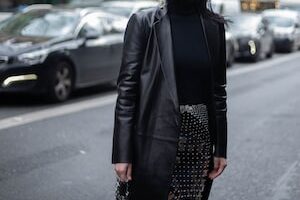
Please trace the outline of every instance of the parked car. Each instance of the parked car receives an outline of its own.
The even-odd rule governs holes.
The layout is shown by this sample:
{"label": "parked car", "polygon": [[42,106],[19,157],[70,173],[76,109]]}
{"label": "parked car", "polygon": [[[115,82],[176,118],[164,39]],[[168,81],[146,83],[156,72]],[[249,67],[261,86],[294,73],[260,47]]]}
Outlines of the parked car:
{"label": "parked car", "polygon": [[138,11],[147,9],[155,7],[159,5],[159,2],[157,1],[126,1],[114,0],[110,0],[112,1],[107,1],[102,3],[101,6],[105,11],[114,13],[115,14],[121,15],[128,18],[134,13]]}
{"label": "parked car", "polygon": [[277,51],[284,51],[291,52],[295,50],[300,48],[300,16],[299,12],[295,11],[287,10],[277,10],[273,9],[271,10],[264,10],[263,15],[264,19],[268,20],[269,22],[272,27],[274,34],[275,46]]}
{"label": "parked car", "polygon": [[300,1],[298,0],[281,0],[280,3],[280,7],[281,9],[285,9],[294,10],[300,12]]}
{"label": "parked car", "polygon": [[106,82],[115,81],[118,75],[122,51],[124,32],[113,27],[114,21],[118,21],[122,17],[94,9],[78,9],[54,8],[45,8],[41,9],[31,9],[27,12],[19,13],[12,17],[0,26],[0,92],[30,92],[44,94],[54,101],[62,101],[66,100],[74,89],[90,86]]}
{"label": "parked car", "polygon": [[232,16],[231,19],[233,22],[230,28],[230,32],[237,38],[238,46],[238,50],[236,54],[236,58],[247,58],[255,62],[262,58],[266,57],[269,58],[273,56],[274,50],[274,45],[272,29],[270,27],[267,21],[263,20],[262,16],[258,14],[249,13],[243,14]]}
{"label": "parked car", "polygon": [[236,38],[233,35],[233,34],[226,30],[226,53],[227,63],[227,67],[231,67],[233,64],[235,60],[236,54],[236,53],[238,50],[238,46]]}

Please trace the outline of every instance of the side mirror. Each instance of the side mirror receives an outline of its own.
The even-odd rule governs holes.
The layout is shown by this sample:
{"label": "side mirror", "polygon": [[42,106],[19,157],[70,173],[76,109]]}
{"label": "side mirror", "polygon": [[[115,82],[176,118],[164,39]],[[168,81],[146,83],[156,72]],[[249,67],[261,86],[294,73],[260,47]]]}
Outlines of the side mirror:
{"label": "side mirror", "polygon": [[295,28],[300,28],[300,24],[298,23],[296,23],[295,26]]}

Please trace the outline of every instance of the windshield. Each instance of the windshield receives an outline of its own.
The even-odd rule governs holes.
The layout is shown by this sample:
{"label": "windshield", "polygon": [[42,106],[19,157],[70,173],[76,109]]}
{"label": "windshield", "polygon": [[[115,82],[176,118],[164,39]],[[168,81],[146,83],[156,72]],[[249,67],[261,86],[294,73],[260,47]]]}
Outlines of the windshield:
{"label": "windshield", "polygon": [[266,17],[266,18],[269,22],[271,26],[280,27],[291,27],[295,24],[294,23],[293,19],[286,17],[270,16],[271,17]]}
{"label": "windshield", "polygon": [[259,17],[245,16],[235,16],[230,18],[233,22],[234,23],[230,24],[230,28],[234,31],[238,31],[236,32],[243,31],[251,31],[256,30],[258,25],[260,21],[260,19]]}
{"label": "windshield", "polygon": [[295,2],[295,4],[289,3],[284,4],[284,2],[282,2],[280,8],[283,9],[288,9],[298,11],[300,11],[300,3],[296,4]]}
{"label": "windshield", "polygon": [[78,15],[68,11],[33,10],[29,12],[18,14],[10,18],[3,23],[0,27],[0,34],[5,34],[17,36],[21,35],[22,36],[27,36],[50,37],[55,37],[69,34],[73,32],[77,24],[78,20]]}

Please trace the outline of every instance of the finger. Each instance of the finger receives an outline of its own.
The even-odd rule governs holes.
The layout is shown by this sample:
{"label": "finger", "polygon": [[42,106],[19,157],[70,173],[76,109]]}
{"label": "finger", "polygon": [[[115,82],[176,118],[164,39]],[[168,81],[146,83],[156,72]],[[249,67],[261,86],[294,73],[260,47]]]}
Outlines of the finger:
{"label": "finger", "polygon": [[214,173],[212,173],[211,178],[214,179],[221,175],[223,172],[226,166],[226,165],[227,164],[222,162],[219,166],[217,170],[216,168],[214,171]]}
{"label": "finger", "polygon": [[132,164],[130,164],[128,165],[127,174],[127,180],[132,180]]}
{"label": "finger", "polygon": [[127,180],[126,171],[123,171],[119,173],[120,180],[123,182],[126,182]]}
{"label": "finger", "polygon": [[221,164],[217,171],[214,178],[218,178],[216,177],[220,176],[224,169],[224,166],[222,165]]}
{"label": "finger", "polygon": [[216,171],[219,167],[221,163],[220,164],[220,159],[216,159],[215,157],[214,162],[214,169],[216,169]]}
{"label": "finger", "polygon": [[216,159],[215,157],[214,162],[214,169],[210,172],[209,177],[210,179],[214,179],[216,176],[220,166],[220,159]]}
{"label": "finger", "polygon": [[216,171],[215,169],[211,171],[209,175],[210,180],[211,179],[214,179],[216,177],[217,169]]}

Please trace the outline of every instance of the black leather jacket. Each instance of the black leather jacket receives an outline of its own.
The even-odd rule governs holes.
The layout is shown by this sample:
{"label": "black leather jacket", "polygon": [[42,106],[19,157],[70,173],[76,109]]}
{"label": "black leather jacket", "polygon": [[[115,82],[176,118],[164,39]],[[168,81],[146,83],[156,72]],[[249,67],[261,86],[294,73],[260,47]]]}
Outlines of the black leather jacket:
{"label": "black leather jacket", "polygon": [[[117,90],[118,94],[115,109],[112,157],[112,163],[133,163],[133,178],[132,185],[133,195],[131,199],[144,200],[148,199],[163,200],[167,199],[169,185],[176,154],[180,123],[180,114],[176,86],[170,26],[166,5],[157,8],[139,12],[131,16],[125,33],[122,63],[117,83]],[[215,149],[214,156],[226,157],[227,137],[227,121],[226,114],[227,110],[226,99],[226,68],[225,35],[224,25],[200,14],[205,31],[212,64],[212,77],[211,100],[208,106],[209,116],[209,125]]]}

